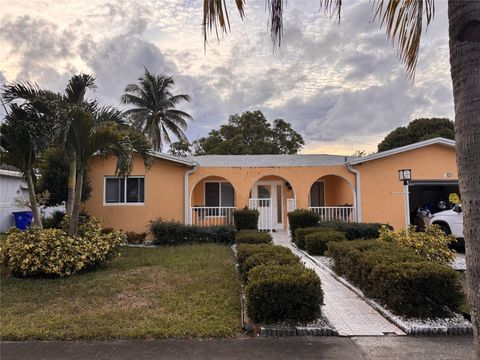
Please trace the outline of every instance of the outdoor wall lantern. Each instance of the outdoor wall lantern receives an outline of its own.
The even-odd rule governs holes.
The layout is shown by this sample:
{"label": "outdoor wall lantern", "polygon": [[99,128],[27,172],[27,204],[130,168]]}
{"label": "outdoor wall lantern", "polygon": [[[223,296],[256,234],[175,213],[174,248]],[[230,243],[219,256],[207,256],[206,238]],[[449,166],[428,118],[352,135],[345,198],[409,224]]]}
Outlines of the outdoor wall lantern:
{"label": "outdoor wall lantern", "polygon": [[398,170],[399,180],[404,182],[404,185],[407,185],[407,182],[411,180],[411,169],[400,169],[402,170]]}

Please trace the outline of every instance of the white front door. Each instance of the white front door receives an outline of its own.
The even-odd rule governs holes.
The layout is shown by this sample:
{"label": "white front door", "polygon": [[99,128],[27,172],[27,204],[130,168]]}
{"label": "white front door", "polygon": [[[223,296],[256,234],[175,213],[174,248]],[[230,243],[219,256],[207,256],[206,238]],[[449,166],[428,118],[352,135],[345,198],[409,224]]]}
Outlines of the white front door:
{"label": "white front door", "polygon": [[283,199],[282,182],[276,181],[262,181],[255,184],[252,190],[252,198],[251,206],[257,209],[260,213],[259,220],[259,230],[283,229]]}

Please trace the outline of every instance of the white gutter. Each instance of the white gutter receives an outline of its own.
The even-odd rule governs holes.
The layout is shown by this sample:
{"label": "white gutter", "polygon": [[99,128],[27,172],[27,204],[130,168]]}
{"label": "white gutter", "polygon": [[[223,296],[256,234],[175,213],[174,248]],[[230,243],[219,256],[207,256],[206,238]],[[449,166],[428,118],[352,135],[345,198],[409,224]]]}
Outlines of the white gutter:
{"label": "white gutter", "polygon": [[185,224],[189,224],[189,189],[189,175],[194,173],[197,169],[198,168],[198,164],[194,164],[192,169],[189,170],[185,172],[184,177],[184,222]]}
{"label": "white gutter", "polygon": [[355,174],[356,184],[355,198],[356,198],[356,219],[357,223],[362,221],[361,202],[361,194],[360,171],[356,169],[354,169],[350,163],[347,163],[347,168],[350,172]]}

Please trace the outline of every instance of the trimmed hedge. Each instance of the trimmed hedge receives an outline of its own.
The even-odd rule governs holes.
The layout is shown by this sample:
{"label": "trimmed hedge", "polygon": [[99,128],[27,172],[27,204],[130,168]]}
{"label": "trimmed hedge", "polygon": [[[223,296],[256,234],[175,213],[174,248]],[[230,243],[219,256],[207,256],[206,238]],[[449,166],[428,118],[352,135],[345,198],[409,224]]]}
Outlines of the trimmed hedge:
{"label": "trimmed hedge", "polygon": [[305,248],[308,253],[312,255],[323,255],[327,249],[327,243],[334,242],[345,241],[345,234],[336,230],[324,229],[328,231],[317,232],[309,234],[304,237]]}
{"label": "trimmed hedge", "polygon": [[325,231],[325,229],[317,227],[308,227],[304,228],[300,228],[296,229],[294,237],[292,233],[292,241],[296,244],[299,249],[305,250],[305,237],[306,235]]}
{"label": "trimmed hedge", "polygon": [[288,213],[289,226],[291,232],[292,238],[295,242],[296,230],[299,228],[304,228],[316,226],[318,223],[320,218],[318,214],[304,209],[296,210]]}
{"label": "trimmed hedge", "polygon": [[260,265],[283,265],[300,264],[299,258],[291,252],[290,253],[270,252],[261,252],[253,254],[245,260],[241,269],[242,276],[244,281],[247,282],[250,270]]}
{"label": "trimmed hedge", "polygon": [[255,323],[298,322],[308,322],[317,318],[320,314],[320,307],[323,303],[323,294],[320,280],[314,271],[305,268],[300,262],[299,258],[292,253],[288,248],[276,245],[266,244],[241,244],[236,247],[240,271],[246,284],[246,291],[248,315]]}
{"label": "trimmed hedge", "polygon": [[306,323],[315,320],[320,314],[320,307],[323,303],[323,294],[320,280],[314,271],[303,267],[302,265],[275,265],[267,264],[257,266],[250,271],[249,278],[246,288],[246,292],[248,311],[248,315],[254,322],[259,323],[295,322]]}
{"label": "trimmed hedge", "polygon": [[254,209],[249,209],[246,207],[239,210],[233,210],[233,215],[235,226],[238,231],[243,230],[258,230],[258,224],[259,214],[258,210]]}
{"label": "trimmed hedge", "polygon": [[412,317],[441,317],[450,315],[447,308],[453,311],[457,311],[463,299],[463,295],[457,273],[448,266],[428,261],[409,250],[401,249],[393,244],[382,242],[378,240],[359,240],[347,242],[329,242],[327,251],[334,261],[334,270],[360,288],[367,296],[377,299],[386,305],[397,314]]}
{"label": "trimmed hedge", "polygon": [[281,246],[277,245],[263,244],[241,244],[237,246],[237,259],[241,270],[244,264],[248,258],[258,253],[266,253],[274,255],[282,256],[292,254],[292,253],[288,248]]}
{"label": "trimmed hedge", "polygon": [[138,233],[133,231],[126,232],[126,237],[127,243],[132,244],[142,244],[145,242],[147,235],[147,233],[145,232]]}
{"label": "trimmed hedge", "polygon": [[374,223],[352,223],[337,221],[330,221],[326,222],[319,222],[318,225],[320,227],[325,227],[333,229],[345,233],[346,240],[365,239],[374,239],[379,238],[380,234],[380,230],[382,226],[386,226],[391,229],[393,229],[390,225],[386,224]]}
{"label": "trimmed hedge", "polygon": [[264,243],[265,244],[272,243],[272,239],[271,235],[267,232],[263,232],[256,230],[241,230],[236,236],[236,240],[237,244],[260,244]]}
{"label": "trimmed hedge", "polygon": [[182,224],[177,222],[169,221],[165,221],[158,219],[150,222],[150,233],[154,236],[153,243],[155,245],[179,245],[193,243],[222,243],[231,244],[235,242],[236,231],[233,227],[225,226],[220,226],[202,227]]}

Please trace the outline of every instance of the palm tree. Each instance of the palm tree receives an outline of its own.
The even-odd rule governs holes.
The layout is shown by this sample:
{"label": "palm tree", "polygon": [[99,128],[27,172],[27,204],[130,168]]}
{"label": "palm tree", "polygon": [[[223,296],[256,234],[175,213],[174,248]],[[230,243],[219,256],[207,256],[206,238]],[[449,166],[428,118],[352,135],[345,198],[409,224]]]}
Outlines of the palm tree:
{"label": "palm tree", "polygon": [[122,103],[127,104],[134,105],[135,107],[126,111],[125,114],[130,117],[133,126],[138,129],[148,137],[153,149],[157,151],[161,151],[164,144],[170,144],[171,140],[169,132],[173,133],[180,141],[186,141],[187,139],[184,132],[187,127],[187,120],[192,120],[192,118],[188,113],[174,108],[182,101],[190,101],[190,96],[183,94],[173,95],[171,89],[175,84],[172,77],[151,74],[146,67],[145,72],[143,76],[138,79],[138,84],[130,84],[125,88],[125,92],[121,99]]}
{"label": "palm tree", "polygon": [[11,107],[0,128],[1,138],[0,136],[1,146],[4,151],[2,155],[2,162],[12,165],[20,169],[28,185],[29,199],[35,225],[42,228],[40,213],[37,201],[35,169],[42,154],[49,147],[49,142],[53,135],[58,94],[40,88],[37,84],[28,82],[14,82],[4,86],[1,96]]}
{"label": "palm tree", "polygon": [[64,103],[69,110],[61,117],[58,119],[63,123],[60,127],[64,133],[63,134],[63,140],[61,145],[65,149],[69,162],[68,189],[66,208],[66,215],[72,215],[74,203],[75,203],[76,179],[77,172],[76,165],[76,159],[74,143],[75,141],[75,135],[68,125],[71,121],[69,114],[71,111],[78,107],[89,106],[85,102],[85,97],[87,89],[96,90],[95,78],[87,74],[79,74],[71,77],[65,90]]}
{"label": "palm tree", "polygon": [[146,167],[150,163],[150,146],[146,138],[136,130],[125,124],[123,120],[123,113],[114,107],[100,107],[93,101],[89,106],[82,108],[78,107],[71,111],[68,125],[66,129],[67,139],[73,141],[73,149],[75,154],[76,168],[76,183],[73,209],[68,228],[68,235],[75,235],[78,226],[84,175],[89,162],[95,154],[108,155],[115,155],[117,159],[116,175],[127,175],[132,171],[134,153],[138,153],[144,160]]}
{"label": "palm tree", "polygon": [[[480,360],[480,177],[480,0],[448,0],[449,40],[451,73],[455,108],[455,133],[457,161],[464,218],[464,231],[466,247],[467,285],[473,327],[476,359]],[[406,65],[406,70],[410,77],[414,77],[419,50],[423,24],[428,25],[435,15],[434,0],[376,0],[373,7],[374,17],[386,26],[387,36],[396,44],[400,60]],[[227,11],[226,0],[205,0],[203,22],[204,40],[206,44],[208,34],[216,33],[218,38],[218,27],[226,33],[230,29]],[[274,47],[280,47],[283,31],[283,11],[286,0],[265,0],[269,11],[269,26]],[[320,4],[326,14],[340,19],[342,0],[320,0]],[[245,0],[234,0],[240,15],[244,17]]]}

